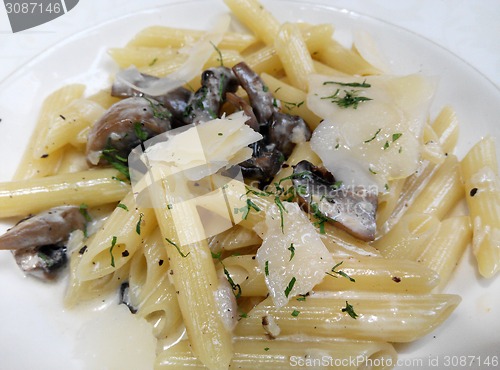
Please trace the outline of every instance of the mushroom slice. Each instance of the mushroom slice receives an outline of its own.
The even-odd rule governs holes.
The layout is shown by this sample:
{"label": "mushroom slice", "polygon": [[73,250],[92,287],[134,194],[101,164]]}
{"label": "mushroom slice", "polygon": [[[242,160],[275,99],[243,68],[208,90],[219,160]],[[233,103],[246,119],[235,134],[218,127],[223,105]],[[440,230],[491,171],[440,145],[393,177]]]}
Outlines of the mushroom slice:
{"label": "mushroom slice", "polygon": [[261,123],[266,123],[270,120],[272,115],[276,110],[275,103],[275,99],[258,74],[251,69],[245,62],[241,62],[233,66],[232,70],[241,85],[248,95],[257,120]]}
{"label": "mushroom slice", "polygon": [[78,229],[83,231],[86,222],[85,217],[78,206],[63,206],[56,207],[21,221],[0,237],[0,250],[12,250],[17,264],[23,271],[27,273],[43,279],[49,279],[53,278],[59,269],[65,265],[67,261],[66,250],[66,243],[71,232]]}
{"label": "mushroom slice", "polygon": [[276,149],[283,153],[283,154],[287,159],[289,157],[297,143],[308,141],[311,137],[311,132],[304,120],[300,117],[278,112],[274,112],[272,116],[272,121],[269,130],[269,141],[276,145]]}
{"label": "mushroom slice", "polygon": [[241,163],[240,164],[243,175],[245,179],[254,180],[259,182],[258,188],[261,188],[270,182],[279,171],[284,160],[284,155],[272,145],[265,145],[262,140],[253,144],[252,143],[253,154],[251,158]]}
{"label": "mushroom slice", "polygon": [[225,99],[227,92],[236,92],[238,85],[237,81],[230,69],[222,66],[221,67],[209,68],[202,73],[201,80],[202,85],[193,95],[184,112],[184,121],[189,124],[192,123],[197,124],[217,118],[219,113],[220,108]]}
{"label": "mushroom slice", "polygon": [[[157,101],[165,107],[172,115],[172,128],[180,127],[184,125],[184,112],[193,94],[190,90],[181,86],[166,93],[166,94],[154,97],[147,95],[119,79],[114,81],[111,90],[111,95],[117,97],[125,98],[130,97],[145,97],[151,100]],[[129,70],[130,80],[128,81],[138,88],[147,88],[160,78],[153,76],[137,72],[139,71]]]}
{"label": "mushroom slice", "polygon": [[157,101],[144,97],[130,97],[112,105],[100,119],[94,124],[89,133],[86,150],[88,160],[92,165],[103,164],[107,162],[113,163],[117,158],[127,158],[131,150],[142,142],[150,138],[171,129],[171,113]]}
{"label": "mushroom slice", "polygon": [[324,217],[327,221],[332,221],[352,235],[362,240],[371,241],[375,239],[376,225],[376,213],[378,202],[378,196],[376,192],[363,186],[347,186],[335,181],[334,176],[323,167],[317,167],[305,160],[298,163],[294,168],[293,183],[300,202],[309,212],[320,218]]}

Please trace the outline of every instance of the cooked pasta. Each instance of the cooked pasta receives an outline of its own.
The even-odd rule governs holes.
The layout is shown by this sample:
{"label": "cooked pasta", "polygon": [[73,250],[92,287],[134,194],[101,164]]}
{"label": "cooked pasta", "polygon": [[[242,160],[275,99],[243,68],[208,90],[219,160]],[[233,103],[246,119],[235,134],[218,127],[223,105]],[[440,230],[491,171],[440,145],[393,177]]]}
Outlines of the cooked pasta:
{"label": "cooked pasta", "polygon": [[[34,134],[12,182],[0,182],[0,214],[2,218],[34,216],[0,237],[0,249],[15,249],[16,261],[28,252],[43,276],[52,275],[64,261],[53,261],[47,246],[69,257],[69,277],[64,303],[68,307],[114,294],[134,315],[147,321],[158,344],[155,368],[262,369],[289,369],[305,359],[331,358],[337,368],[362,369],[366,363],[344,364],[343,359],[361,358],[383,360],[385,370],[394,367],[397,354],[392,343],[417,341],[445,321],[461,301],[460,295],[440,293],[452,276],[454,268],[471,243],[481,276],[492,277],[500,268],[500,191],[494,139],[487,137],[476,144],[462,160],[453,154],[458,138],[458,120],[451,107],[445,107],[433,121],[427,120],[434,85],[422,75],[390,76],[366,60],[356,47],[344,47],[335,38],[333,24],[282,23],[256,0],[224,0],[235,19],[252,33],[236,32],[220,24],[207,31],[153,25],[137,32],[125,45],[110,45],[109,56],[122,70],[112,77],[113,86],[87,97],[84,85],[74,84],[60,88],[45,99]],[[60,238],[59,213],[71,212],[72,223]],[[469,214],[454,215],[450,212],[465,199]],[[18,237],[19,241],[20,247],[10,247]]]}

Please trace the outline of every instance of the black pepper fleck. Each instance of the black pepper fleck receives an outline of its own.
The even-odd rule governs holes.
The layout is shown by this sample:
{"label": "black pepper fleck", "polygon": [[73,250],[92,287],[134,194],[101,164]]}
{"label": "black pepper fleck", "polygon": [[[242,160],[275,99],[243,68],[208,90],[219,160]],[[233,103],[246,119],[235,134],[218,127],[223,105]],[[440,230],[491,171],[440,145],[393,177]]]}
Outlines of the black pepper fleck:
{"label": "black pepper fleck", "polygon": [[474,197],[478,190],[478,188],[472,188],[470,191],[470,196],[473,197]]}
{"label": "black pepper fleck", "polygon": [[395,276],[391,278],[393,279],[392,280],[397,283],[401,282],[401,278]]}

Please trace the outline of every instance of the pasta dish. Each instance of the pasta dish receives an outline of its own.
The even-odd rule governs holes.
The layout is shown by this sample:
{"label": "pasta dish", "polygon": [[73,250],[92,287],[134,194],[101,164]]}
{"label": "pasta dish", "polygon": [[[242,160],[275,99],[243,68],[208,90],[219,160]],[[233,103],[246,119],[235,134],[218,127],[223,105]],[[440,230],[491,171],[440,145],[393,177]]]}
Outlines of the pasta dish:
{"label": "pasta dish", "polygon": [[45,281],[68,279],[63,305],[69,309],[111,296],[135,318],[147,323],[156,348],[155,369],[200,368],[282,369],[300,367],[392,369],[399,358],[395,346],[422,338],[446,321],[460,303],[461,296],[443,292],[459,260],[471,248],[481,278],[493,279],[500,268],[500,199],[498,165],[494,138],[487,136],[473,145],[462,159],[454,154],[460,125],[452,106],[446,106],[433,118],[429,109],[439,81],[421,74],[393,75],[368,34],[359,34],[349,48],[335,39],[333,24],[282,23],[256,0],[223,0],[232,15],[220,14],[206,31],[155,25],[142,29],[124,46],[110,45],[109,54],[119,71],[110,77],[111,86],[95,94],[87,94],[84,83],[67,84],[45,97],[34,132],[12,181],[0,183],[0,217],[13,225],[0,238],[2,254],[9,250],[23,273]]}

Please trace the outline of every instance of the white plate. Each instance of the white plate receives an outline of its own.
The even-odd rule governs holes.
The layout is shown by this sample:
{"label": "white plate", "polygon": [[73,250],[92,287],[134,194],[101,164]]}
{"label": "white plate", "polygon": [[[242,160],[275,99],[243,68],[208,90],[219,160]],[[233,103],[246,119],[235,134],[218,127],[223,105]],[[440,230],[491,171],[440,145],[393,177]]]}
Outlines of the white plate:
{"label": "white plate", "polygon": [[[208,25],[211,15],[227,11],[220,0],[183,2],[117,19],[76,35],[48,50],[13,74],[0,85],[1,138],[0,157],[4,159],[0,168],[0,181],[8,181],[14,172],[23,149],[30,135],[43,99],[53,90],[69,82],[81,82],[89,85],[88,93],[105,86],[114,67],[106,53],[106,48],[121,46],[143,27],[156,24],[203,29]],[[459,117],[461,134],[457,154],[461,157],[473,143],[488,133],[500,138],[500,125],[496,124],[500,115],[500,92],[495,86],[470,66],[447,51],[419,36],[381,21],[328,7],[302,1],[264,1],[268,8],[282,20],[304,21],[314,23],[332,22],[340,34],[345,35],[356,29],[368,31],[374,37],[396,73],[420,72],[438,77],[439,85],[432,109],[433,116],[446,104],[453,105]],[[75,337],[83,321],[78,313],[65,311],[62,307],[63,284],[45,284],[22,276],[9,252],[0,252],[0,284],[2,291],[0,310],[0,369],[60,369],[62,363],[67,370],[82,368],[81,364],[74,359]],[[401,359],[410,362],[398,368],[435,369],[436,360],[443,369],[446,356],[468,356],[467,361],[474,360],[472,368],[479,368],[478,359],[500,354],[500,279],[485,281],[478,276],[471,253],[467,251],[446,291],[461,294],[463,301],[446,323],[432,333],[413,343],[398,347]],[[4,231],[9,225],[4,223],[0,225],[0,232]]]}

